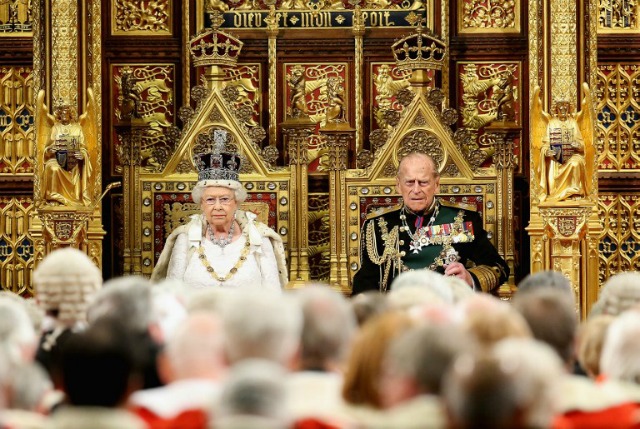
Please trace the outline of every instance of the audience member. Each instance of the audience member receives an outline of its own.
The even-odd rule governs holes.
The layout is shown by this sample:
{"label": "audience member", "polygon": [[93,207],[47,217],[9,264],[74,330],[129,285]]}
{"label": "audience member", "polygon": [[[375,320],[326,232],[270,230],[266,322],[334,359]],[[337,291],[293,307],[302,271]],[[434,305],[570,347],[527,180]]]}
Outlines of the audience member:
{"label": "audience member", "polygon": [[289,427],[290,422],[285,410],[286,390],[285,385],[286,371],[282,366],[272,361],[256,359],[245,359],[234,366],[223,386],[219,401],[213,412],[213,423],[212,428],[219,429],[284,429]]}
{"label": "audience member", "polygon": [[590,316],[602,314],[617,316],[634,307],[640,303],[640,273],[636,272],[622,272],[611,277],[606,281],[601,290],[597,301],[592,308]]}
{"label": "audience member", "polygon": [[255,290],[249,291],[231,291],[222,299],[220,312],[226,338],[225,349],[226,357],[231,366],[246,358],[266,359],[278,363],[286,368],[290,368],[294,365],[300,342],[300,337],[303,321],[301,310],[291,296],[282,294]]}
{"label": "audience member", "polygon": [[134,415],[126,411],[125,407],[129,394],[139,386],[139,378],[136,373],[135,359],[132,345],[133,339],[126,328],[111,320],[103,319],[96,322],[84,332],[72,334],[62,346],[61,359],[59,369],[67,404],[56,410],[48,421],[47,428],[54,429],[82,429],[89,428],[112,429],[145,429],[145,424]]}
{"label": "audience member", "polygon": [[640,340],[640,312],[634,310],[624,313],[611,322],[603,345],[600,364],[600,368],[602,372],[607,378],[626,382],[640,384]]}
{"label": "audience member", "polygon": [[600,374],[600,363],[603,345],[607,336],[608,329],[614,318],[613,316],[603,315],[590,318],[584,323],[579,331],[577,344],[577,357],[581,366],[586,372],[589,377],[596,379]]}
{"label": "audience member", "polygon": [[370,408],[382,408],[382,402],[380,395],[380,380],[384,356],[391,341],[414,325],[414,321],[408,315],[398,312],[389,312],[368,321],[361,329],[354,340],[345,375],[342,395],[346,402],[352,406]]}
{"label": "audience member", "polygon": [[499,341],[506,338],[532,338],[532,333],[526,321],[521,314],[510,305],[490,295],[484,294],[474,294],[476,295],[466,300],[460,307],[462,313],[462,326],[463,330],[469,333],[481,346],[490,347]]}
{"label": "audience member", "polygon": [[152,388],[162,385],[157,372],[156,361],[160,348],[161,335],[157,321],[153,319],[152,302],[152,295],[149,282],[142,277],[130,276],[109,280],[94,297],[87,312],[87,316],[90,324],[102,318],[107,318],[115,320],[122,324],[136,339],[135,344],[137,362],[141,369],[143,376],[143,388]]}
{"label": "audience member", "polygon": [[497,343],[493,349],[484,349],[475,355],[467,354],[459,357],[451,368],[446,378],[443,397],[451,422],[450,427],[457,429],[542,429],[551,427],[556,412],[557,386],[562,370],[562,364],[553,351],[543,344],[526,339],[509,339]]}
{"label": "audience member", "polygon": [[310,285],[294,292],[302,310],[303,318],[299,364],[297,370],[290,375],[287,381],[287,411],[294,420],[309,418],[330,422],[338,419],[339,410],[343,407],[341,394],[343,382],[342,374],[346,366],[346,361],[357,325],[353,310],[343,295],[324,285]]}
{"label": "audience member", "polygon": [[435,428],[446,428],[446,417],[440,399],[442,379],[451,364],[458,355],[471,350],[473,341],[459,329],[449,324],[428,324],[409,329],[392,341],[384,361],[380,385],[381,406],[387,410],[378,418],[378,422],[367,426],[382,427],[412,427],[419,421],[424,427]]}
{"label": "audience member", "polygon": [[4,296],[0,296],[0,348],[6,350],[6,355],[10,362],[14,365],[32,361],[36,352],[38,340],[32,324],[23,302]]}
{"label": "audience member", "polygon": [[566,365],[568,370],[572,369],[574,361],[574,345],[578,321],[576,310],[573,300],[566,294],[559,294],[552,288],[543,287],[523,294],[516,294],[513,300],[513,305],[525,319],[534,337],[552,347]]}
{"label": "audience member", "polygon": [[367,291],[352,297],[350,301],[359,326],[360,327],[364,325],[369,320],[389,310],[389,304],[386,295],[381,294],[377,291]]}
{"label": "audience member", "polygon": [[550,288],[565,293],[575,301],[575,295],[568,278],[559,272],[548,270],[546,271],[541,271],[527,275],[523,280],[518,283],[518,288],[516,293],[520,294],[528,292],[528,291],[537,290],[541,288]]}
{"label": "audience member", "polygon": [[46,314],[43,326],[43,331],[36,358],[51,375],[59,354],[59,347],[72,332],[82,329],[86,326],[86,310],[89,302],[93,296],[102,287],[102,275],[100,271],[86,254],[77,249],[71,248],[63,248],[54,251],[45,257],[39,264],[33,274],[33,281],[37,302]]}
{"label": "audience member", "polygon": [[215,315],[200,312],[191,316],[177,328],[173,336],[168,339],[165,351],[166,359],[161,359],[160,374],[166,385],[158,388],[142,390],[133,394],[130,400],[130,405],[147,423],[150,429],[160,428],[167,429],[174,428],[178,429],[205,428],[210,405],[218,396],[221,383],[226,371],[223,346],[224,340],[221,323]]}
{"label": "audience member", "polygon": [[624,393],[608,386],[596,384],[586,376],[571,375],[575,358],[574,353],[577,324],[577,315],[574,303],[566,294],[558,294],[553,288],[540,288],[523,294],[516,294],[513,303],[527,321],[535,338],[544,342],[551,346],[564,362],[567,373],[561,380],[561,393],[558,404],[563,420],[572,427],[581,429],[612,428],[625,428],[629,426],[635,412],[635,407]]}

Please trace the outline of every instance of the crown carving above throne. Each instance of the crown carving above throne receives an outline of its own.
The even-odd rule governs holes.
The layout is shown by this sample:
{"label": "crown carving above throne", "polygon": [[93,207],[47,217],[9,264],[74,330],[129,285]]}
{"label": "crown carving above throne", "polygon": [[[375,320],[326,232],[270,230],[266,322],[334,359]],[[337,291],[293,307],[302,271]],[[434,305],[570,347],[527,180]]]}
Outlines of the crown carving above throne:
{"label": "crown carving above throne", "polygon": [[229,34],[221,31],[210,29],[199,34],[190,41],[189,47],[192,57],[194,67],[201,67],[213,65],[234,67],[237,63],[243,44],[240,40]]}
{"label": "crown carving above throne", "polygon": [[392,50],[398,69],[403,70],[442,70],[446,55],[446,44],[429,31],[418,25],[416,32],[397,41],[392,46]]}

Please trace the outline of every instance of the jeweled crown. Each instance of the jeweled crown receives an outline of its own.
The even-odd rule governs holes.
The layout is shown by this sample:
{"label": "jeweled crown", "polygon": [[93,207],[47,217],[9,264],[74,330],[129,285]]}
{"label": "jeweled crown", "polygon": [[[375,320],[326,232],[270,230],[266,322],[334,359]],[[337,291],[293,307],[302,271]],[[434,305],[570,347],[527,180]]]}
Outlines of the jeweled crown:
{"label": "jeweled crown", "polygon": [[239,181],[239,175],[241,164],[241,158],[239,154],[230,152],[224,150],[227,139],[227,131],[223,130],[214,130],[213,133],[214,144],[211,150],[194,155],[193,159],[195,167],[198,171],[198,181],[207,180],[228,180]]}
{"label": "jeweled crown", "polygon": [[239,39],[223,31],[219,30],[220,25],[225,21],[222,12],[214,11],[210,14],[213,27],[204,29],[196,36],[190,40],[189,45],[194,67],[212,66],[213,65],[234,67],[237,63],[243,44]]}
{"label": "jeweled crown", "polygon": [[421,24],[416,27],[416,32],[395,42],[392,46],[392,52],[399,70],[415,70],[419,69],[442,70],[446,53],[446,44],[429,31],[424,29]]}

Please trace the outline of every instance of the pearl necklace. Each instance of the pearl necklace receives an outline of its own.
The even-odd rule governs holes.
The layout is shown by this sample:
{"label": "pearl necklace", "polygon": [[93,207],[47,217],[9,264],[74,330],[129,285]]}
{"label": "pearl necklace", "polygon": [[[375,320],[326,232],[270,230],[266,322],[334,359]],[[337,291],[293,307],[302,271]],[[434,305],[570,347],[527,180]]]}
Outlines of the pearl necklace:
{"label": "pearl necklace", "polygon": [[211,228],[210,224],[207,225],[207,235],[210,240],[213,244],[218,246],[224,249],[227,245],[231,243],[233,238],[235,227],[235,219],[231,225],[230,229],[226,237],[220,238],[216,238]]}
{"label": "pearl necklace", "polygon": [[432,216],[426,226],[418,227],[414,233],[412,233],[406,221],[406,209],[405,205],[401,210],[400,218],[402,222],[401,231],[406,231],[410,238],[411,238],[410,249],[413,253],[417,253],[422,250],[422,247],[427,246],[431,243],[428,233],[429,229],[435,221],[439,212],[439,204],[437,200],[434,203],[434,208]]}
{"label": "pearl necklace", "polygon": [[250,245],[249,238],[247,233],[243,233],[246,241],[244,246],[241,252],[238,260],[235,264],[225,276],[220,276],[216,273],[214,269],[210,264],[205,253],[202,245],[199,246],[198,250],[199,258],[202,264],[209,273],[213,279],[217,281],[222,283],[228,280],[236,274],[246,260],[250,250]]}

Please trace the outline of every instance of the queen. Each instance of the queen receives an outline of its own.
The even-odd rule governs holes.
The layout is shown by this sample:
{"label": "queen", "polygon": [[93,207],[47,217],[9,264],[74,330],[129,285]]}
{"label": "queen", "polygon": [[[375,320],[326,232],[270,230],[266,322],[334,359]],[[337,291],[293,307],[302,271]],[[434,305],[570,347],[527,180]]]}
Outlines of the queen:
{"label": "queen", "polygon": [[239,205],[246,200],[247,194],[239,180],[240,159],[239,154],[224,152],[219,145],[213,151],[194,156],[194,162],[198,170],[198,181],[192,192],[193,201],[200,206],[201,213],[192,216],[189,223],[179,227],[170,234],[152,275],[152,282],[164,279],[178,279],[193,287],[245,288],[249,287],[276,290],[281,290],[288,282],[282,241],[278,234],[266,225],[256,220],[254,213],[239,209]]}

